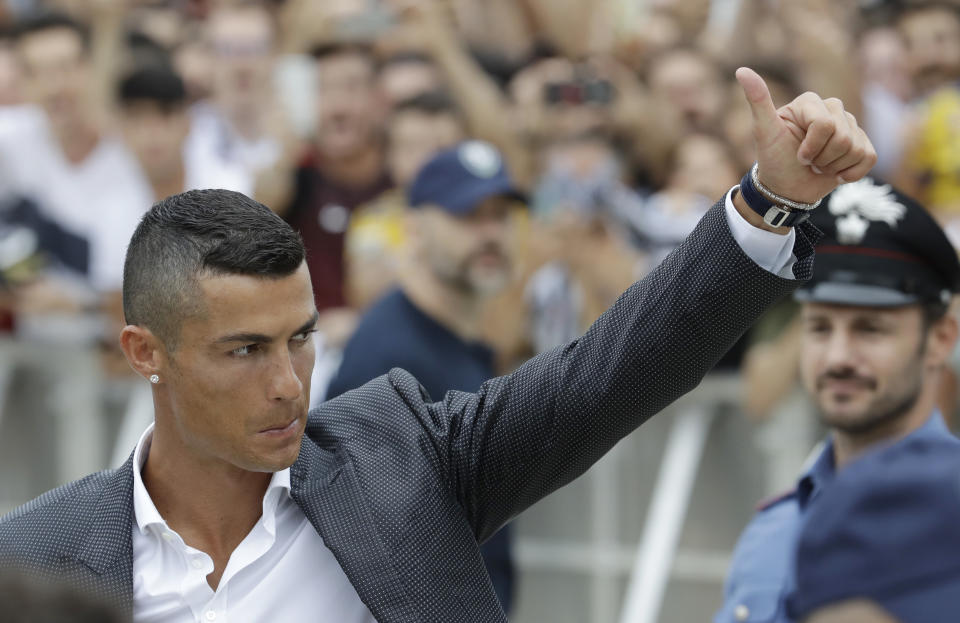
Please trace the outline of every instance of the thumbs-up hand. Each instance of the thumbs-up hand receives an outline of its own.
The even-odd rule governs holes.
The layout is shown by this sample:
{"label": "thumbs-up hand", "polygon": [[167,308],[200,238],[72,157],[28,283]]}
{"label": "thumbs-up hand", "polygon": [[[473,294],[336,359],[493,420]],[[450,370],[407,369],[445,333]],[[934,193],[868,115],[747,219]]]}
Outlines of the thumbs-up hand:
{"label": "thumbs-up hand", "polygon": [[853,115],[844,110],[842,102],[835,98],[822,99],[813,92],[804,93],[779,109],[775,108],[767,86],[761,77],[751,69],[741,67],[735,74],[750,105],[753,118],[753,131],[758,157],[758,172],[761,183],[779,195],[803,203],[815,202],[842,183],[855,181],[867,174],[876,162],[877,156],[873,146]]}

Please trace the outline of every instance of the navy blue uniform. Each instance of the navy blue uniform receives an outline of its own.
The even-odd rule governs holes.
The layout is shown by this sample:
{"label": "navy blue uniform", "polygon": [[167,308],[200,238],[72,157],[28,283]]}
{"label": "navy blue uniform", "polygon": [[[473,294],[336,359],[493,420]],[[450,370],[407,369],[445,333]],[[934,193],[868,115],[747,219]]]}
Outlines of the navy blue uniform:
{"label": "navy blue uniform", "polygon": [[[396,367],[409,371],[425,388],[433,400],[441,400],[449,390],[473,392],[478,390],[483,382],[495,376],[493,365],[494,356],[490,348],[480,343],[468,343],[416,307],[401,290],[393,290],[375,303],[362,317],[356,331],[346,345],[341,366],[329,386],[327,398],[331,398],[362,385]],[[506,525],[482,546],[481,550],[497,595],[505,611],[509,612],[513,597],[514,571],[510,553],[511,529]]]}
{"label": "navy blue uniform", "polygon": [[[724,604],[714,619],[714,623],[754,622],[773,623],[793,623],[786,613],[786,598],[795,588],[794,568],[796,549],[807,508],[835,476],[832,442],[827,441],[818,457],[800,479],[795,490],[762,505],[758,512],[742,534],[735,549],[724,593]],[[926,438],[940,439],[953,437],[939,413],[934,413],[923,426],[903,439]]]}

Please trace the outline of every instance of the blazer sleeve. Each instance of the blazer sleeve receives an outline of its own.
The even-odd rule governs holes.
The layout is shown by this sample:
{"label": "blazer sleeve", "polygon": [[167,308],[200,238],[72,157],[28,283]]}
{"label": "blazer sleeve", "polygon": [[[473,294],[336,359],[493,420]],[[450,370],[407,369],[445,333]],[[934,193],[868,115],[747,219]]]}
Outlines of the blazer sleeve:
{"label": "blazer sleeve", "polygon": [[648,276],[630,287],[579,339],[532,359],[511,374],[486,382],[477,393],[449,392],[441,402],[428,404],[412,377],[400,370],[391,371],[390,380],[428,435],[441,481],[458,500],[481,543],[517,513],[583,473],[619,440],[696,385],[738,338],[769,306],[809,278],[818,231],[810,225],[797,228],[795,276],[799,279],[784,279],[762,269],[746,256],[731,235],[722,201],[714,206],[682,245]]}

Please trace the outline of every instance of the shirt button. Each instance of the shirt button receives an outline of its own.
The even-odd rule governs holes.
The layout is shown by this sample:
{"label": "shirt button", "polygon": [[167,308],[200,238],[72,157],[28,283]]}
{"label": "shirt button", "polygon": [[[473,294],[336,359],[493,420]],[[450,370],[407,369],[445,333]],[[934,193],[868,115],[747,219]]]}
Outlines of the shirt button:
{"label": "shirt button", "polygon": [[[202,568],[203,564],[201,560],[198,558],[196,558],[191,561],[191,564],[193,568],[198,570]],[[207,613],[209,614],[213,611],[211,611]]]}
{"label": "shirt button", "polygon": [[205,619],[208,621],[212,621],[216,620],[217,616],[216,612],[212,610],[208,610],[205,614]]}
{"label": "shirt button", "polygon": [[167,541],[173,541],[174,537],[173,533],[169,532],[163,532],[162,534],[162,538]]}
{"label": "shirt button", "polygon": [[734,616],[737,621],[747,621],[750,614],[749,608],[743,604],[739,604],[734,610]]}

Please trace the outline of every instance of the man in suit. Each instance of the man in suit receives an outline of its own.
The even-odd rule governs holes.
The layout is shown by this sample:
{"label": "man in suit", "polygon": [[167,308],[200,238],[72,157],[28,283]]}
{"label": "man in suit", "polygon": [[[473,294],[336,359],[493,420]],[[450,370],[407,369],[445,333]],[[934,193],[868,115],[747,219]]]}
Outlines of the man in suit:
{"label": "man in suit", "polygon": [[19,563],[40,576],[55,576],[106,596],[132,612],[136,621],[299,620],[318,618],[348,622],[505,621],[477,547],[509,519],[582,473],[620,439],[694,385],[762,311],[810,275],[815,230],[803,223],[816,202],[842,181],[860,179],[877,160],[871,144],[839,101],[806,94],[777,110],[758,74],[743,68],[737,73],[754,114],[759,164],[707,214],[696,230],[660,267],[629,289],[580,339],[532,359],[510,375],[486,382],[477,393],[451,393],[434,403],[410,374],[397,369],[306,413],[313,350],[310,338],[317,316],[300,238],[262,205],[226,191],[194,191],[171,197],[152,207],[131,240],[125,264],[123,349],[132,367],[152,383],[156,418],[124,467],[96,474],[41,496],[0,520],[0,566]]}

